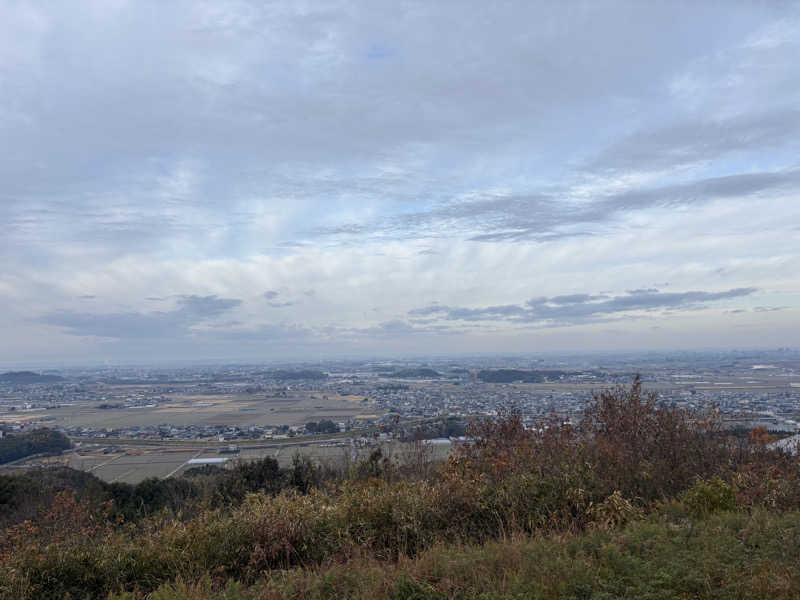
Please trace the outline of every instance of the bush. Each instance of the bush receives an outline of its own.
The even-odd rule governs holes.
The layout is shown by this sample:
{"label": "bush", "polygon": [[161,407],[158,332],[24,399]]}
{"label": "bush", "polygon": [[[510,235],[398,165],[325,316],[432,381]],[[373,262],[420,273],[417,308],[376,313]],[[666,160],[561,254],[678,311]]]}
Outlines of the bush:
{"label": "bush", "polygon": [[626,497],[646,503],[675,496],[690,486],[696,477],[708,477],[727,472],[729,452],[726,441],[719,433],[719,421],[714,414],[700,414],[678,409],[659,406],[656,395],[643,391],[638,375],[631,387],[602,392],[586,410],[581,427],[582,438],[601,492],[606,496],[619,489]]}
{"label": "bush", "polygon": [[706,515],[736,509],[736,498],[733,487],[718,477],[708,480],[699,479],[691,487],[682,494],[682,501],[694,515]]}

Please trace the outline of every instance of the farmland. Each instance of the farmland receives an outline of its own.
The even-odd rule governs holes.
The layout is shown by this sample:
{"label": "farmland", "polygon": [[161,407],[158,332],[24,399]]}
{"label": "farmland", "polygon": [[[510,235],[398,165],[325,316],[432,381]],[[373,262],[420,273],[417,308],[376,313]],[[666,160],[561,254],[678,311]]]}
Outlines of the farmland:
{"label": "farmland", "polygon": [[[197,424],[195,425],[254,425],[263,426],[298,425],[313,420],[329,419],[338,422],[372,411],[362,402],[363,396],[324,394],[301,390],[280,395],[236,393],[213,394],[181,393],[168,393],[146,403],[110,403],[105,400],[75,401],[52,408],[39,408],[0,417],[9,420],[18,420],[24,416],[31,421],[59,427],[85,427],[94,429],[141,426]],[[107,386],[105,395],[115,398],[144,396],[148,388],[129,386]]]}
{"label": "farmland", "polygon": [[[306,456],[318,464],[342,467],[351,461],[365,459],[375,447],[354,447],[344,438],[316,442],[256,443],[241,446],[236,454],[220,454],[227,447],[221,444],[199,445],[177,444],[172,442],[108,445],[85,443],[75,450],[57,457],[37,458],[18,465],[19,468],[42,465],[49,466],[61,465],[88,472],[109,483],[118,482],[134,484],[151,477],[160,478],[178,476],[191,466],[190,459],[225,458],[231,462],[239,460],[255,460],[267,457],[275,458],[282,468],[290,467],[296,455]],[[411,443],[389,442],[380,445],[383,455],[400,463],[411,460],[415,453],[422,452],[426,458],[445,458],[452,448],[448,445],[425,446],[421,451]]]}

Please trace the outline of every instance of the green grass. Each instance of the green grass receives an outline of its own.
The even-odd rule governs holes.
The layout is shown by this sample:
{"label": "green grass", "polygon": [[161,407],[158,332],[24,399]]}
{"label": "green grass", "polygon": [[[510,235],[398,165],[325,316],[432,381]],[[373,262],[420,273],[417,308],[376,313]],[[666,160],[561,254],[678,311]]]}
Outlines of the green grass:
{"label": "green grass", "polygon": [[[647,518],[614,531],[595,530],[576,535],[526,536],[474,545],[435,546],[413,559],[405,558],[392,562],[360,557],[320,567],[273,571],[251,587],[231,581],[221,582],[208,575],[191,584],[184,582],[165,584],[152,595],[153,600],[270,599],[424,599],[451,598],[468,600],[533,599],[605,600],[742,599],[786,600],[800,598],[800,511],[778,515],[761,511],[751,514],[728,512],[697,518],[690,517],[687,508],[675,504]],[[145,598],[139,594],[112,596],[114,600]]]}

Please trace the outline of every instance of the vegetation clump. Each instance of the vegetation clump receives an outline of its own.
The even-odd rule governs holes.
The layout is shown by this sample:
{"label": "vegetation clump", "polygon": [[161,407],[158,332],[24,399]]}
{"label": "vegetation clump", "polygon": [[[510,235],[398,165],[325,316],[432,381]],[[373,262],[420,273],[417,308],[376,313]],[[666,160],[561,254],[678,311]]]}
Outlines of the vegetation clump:
{"label": "vegetation clump", "polygon": [[0,464],[6,463],[39,454],[57,454],[71,447],[69,439],[62,433],[46,428],[41,428],[25,433],[6,435],[0,438]]}
{"label": "vegetation clump", "polygon": [[337,433],[341,430],[337,424],[330,420],[324,419],[318,422],[308,422],[305,427],[308,433],[315,434],[330,434]]}

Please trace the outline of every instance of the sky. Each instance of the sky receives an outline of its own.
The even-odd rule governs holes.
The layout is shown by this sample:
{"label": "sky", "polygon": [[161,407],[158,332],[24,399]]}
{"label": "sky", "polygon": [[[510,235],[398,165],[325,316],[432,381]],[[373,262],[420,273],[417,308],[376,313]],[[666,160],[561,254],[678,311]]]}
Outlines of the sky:
{"label": "sky", "polygon": [[0,364],[200,360],[267,360],[464,353],[573,352],[654,349],[797,347],[800,329],[800,4],[787,2],[670,2],[300,1],[98,0],[29,2],[6,0],[0,11]]}

